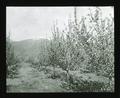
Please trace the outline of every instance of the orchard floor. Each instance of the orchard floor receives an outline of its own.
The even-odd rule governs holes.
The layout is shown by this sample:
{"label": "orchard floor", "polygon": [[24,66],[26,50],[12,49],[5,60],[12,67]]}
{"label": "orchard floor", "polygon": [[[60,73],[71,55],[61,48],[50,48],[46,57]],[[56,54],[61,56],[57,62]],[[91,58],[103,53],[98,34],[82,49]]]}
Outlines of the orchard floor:
{"label": "orchard floor", "polygon": [[8,78],[7,81],[7,92],[10,93],[12,92],[15,93],[13,92],[18,93],[16,92],[20,93],[19,92],[25,93],[23,92],[27,93],[32,92],[30,93],[35,92],[37,93],[42,92],[71,92],[61,87],[61,85],[62,81],[58,79],[52,79],[47,77],[47,74],[46,74],[42,71],[39,72],[39,71],[31,67],[29,63],[21,63],[21,68],[19,70],[19,74],[17,78],[12,79]]}

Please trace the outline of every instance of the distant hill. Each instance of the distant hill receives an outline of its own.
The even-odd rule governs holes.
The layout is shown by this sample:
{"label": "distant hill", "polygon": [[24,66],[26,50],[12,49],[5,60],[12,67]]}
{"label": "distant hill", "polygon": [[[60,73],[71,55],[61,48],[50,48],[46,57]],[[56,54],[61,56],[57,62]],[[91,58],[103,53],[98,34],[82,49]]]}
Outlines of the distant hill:
{"label": "distant hill", "polygon": [[36,40],[30,39],[26,39],[28,40],[17,41],[13,41],[12,43],[14,47],[14,50],[16,55],[24,57],[33,56],[33,57],[36,56],[41,52],[46,51],[46,48],[45,48],[48,43],[49,45],[49,40],[47,39],[40,39]]}

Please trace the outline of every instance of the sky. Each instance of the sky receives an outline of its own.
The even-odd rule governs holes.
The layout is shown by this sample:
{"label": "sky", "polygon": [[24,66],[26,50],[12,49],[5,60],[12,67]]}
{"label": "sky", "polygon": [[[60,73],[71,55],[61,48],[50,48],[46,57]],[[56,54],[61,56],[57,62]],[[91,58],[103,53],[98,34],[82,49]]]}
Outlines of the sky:
{"label": "sky", "polygon": [[[64,29],[68,22],[68,20],[70,17],[73,21],[74,17],[74,14],[73,16],[74,11],[74,7],[70,6],[72,7],[16,7],[12,6],[14,7],[7,7],[6,15],[7,14],[6,20],[7,24],[6,30],[8,34],[9,31],[11,35],[11,39],[14,41],[18,41],[28,39],[35,39],[44,38],[49,39],[52,35],[51,31],[52,33],[53,26],[56,22],[57,21],[58,26],[60,29]],[[77,7],[77,16],[79,19],[77,20],[80,20],[81,17],[87,15],[89,10],[88,10],[89,8],[93,9],[95,7]],[[114,13],[114,8],[110,6],[106,6],[108,7],[100,7],[103,13],[103,17],[108,17],[110,13],[113,17]]]}

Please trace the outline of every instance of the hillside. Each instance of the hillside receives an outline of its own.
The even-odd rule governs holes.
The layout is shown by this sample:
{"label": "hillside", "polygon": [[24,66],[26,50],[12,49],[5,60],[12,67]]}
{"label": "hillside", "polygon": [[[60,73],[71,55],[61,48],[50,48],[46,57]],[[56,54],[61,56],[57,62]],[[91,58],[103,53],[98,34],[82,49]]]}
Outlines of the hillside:
{"label": "hillside", "polygon": [[15,41],[13,42],[14,50],[15,54],[19,56],[26,57],[36,56],[41,52],[45,51],[46,44],[50,43],[49,42],[49,40],[45,39],[34,40],[32,39],[29,39],[20,41]]}

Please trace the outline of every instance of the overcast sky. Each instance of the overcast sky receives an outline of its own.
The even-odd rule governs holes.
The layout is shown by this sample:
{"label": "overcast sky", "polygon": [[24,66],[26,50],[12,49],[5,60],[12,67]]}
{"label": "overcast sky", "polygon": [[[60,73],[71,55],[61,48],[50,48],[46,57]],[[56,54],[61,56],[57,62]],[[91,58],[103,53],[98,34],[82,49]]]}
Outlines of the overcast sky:
{"label": "overcast sky", "polygon": [[[11,39],[15,41],[23,40],[28,39],[49,38],[48,39],[51,37],[51,33],[53,25],[57,19],[58,26],[62,29],[64,29],[64,24],[67,24],[68,19],[70,16],[73,20],[73,15],[74,7],[7,7],[7,32],[11,32]],[[88,8],[90,7],[77,7],[77,17],[81,18],[81,16],[86,16],[84,15],[88,14]],[[113,8],[111,7],[101,7],[103,14],[104,17],[108,17],[111,13],[113,17]]]}

